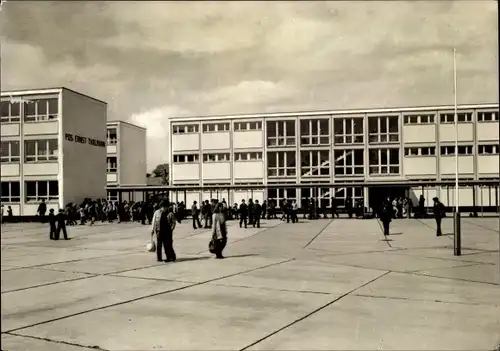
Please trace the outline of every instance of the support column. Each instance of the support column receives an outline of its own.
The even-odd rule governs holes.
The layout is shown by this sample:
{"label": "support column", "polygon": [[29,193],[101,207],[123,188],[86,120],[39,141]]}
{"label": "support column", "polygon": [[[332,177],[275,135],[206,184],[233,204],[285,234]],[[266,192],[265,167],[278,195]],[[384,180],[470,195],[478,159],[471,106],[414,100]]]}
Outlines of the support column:
{"label": "support column", "polygon": [[474,185],[472,186],[473,198],[473,214],[474,216],[477,212],[476,205],[476,186]]}

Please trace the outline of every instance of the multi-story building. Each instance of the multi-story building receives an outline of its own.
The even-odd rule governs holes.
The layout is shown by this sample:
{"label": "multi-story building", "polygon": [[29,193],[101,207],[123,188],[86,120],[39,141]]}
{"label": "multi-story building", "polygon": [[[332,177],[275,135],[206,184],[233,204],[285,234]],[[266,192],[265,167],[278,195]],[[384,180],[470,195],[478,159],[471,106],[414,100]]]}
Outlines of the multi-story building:
{"label": "multi-story building", "polygon": [[[455,178],[455,127],[453,106],[435,106],[431,107],[397,108],[362,110],[256,114],[248,115],[178,118],[170,119],[170,178],[173,185],[207,185],[224,187],[229,185],[262,184],[269,186],[267,190],[228,193],[230,202],[239,202],[241,198],[276,199],[286,198],[300,201],[312,197],[312,188],[272,188],[272,184],[346,184],[341,188],[322,187],[318,193],[322,203],[329,207],[332,196],[341,200],[347,197],[363,198],[366,206],[388,192],[396,189],[349,187],[349,182],[391,181],[426,180],[444,181]],[[458,106],[458,143],[459,177],[463,179],[499,179],[499,104],[482,104]],[[423,193],[429,206],[434,196],[439,196],[446,206],[453,206],[453,189],[437,187],[402,189],[414,199]],[[498,186],[476,192],[477,200],[489,206],[498,204]],[[459,189],[460,206],[469,206],[472,202],[472,188]],[[216,194],[201,194],[193,192],[186,195],[187,202],[215,197]]]}
{"label": "multi-story building", "polygon": [[[146,140],[146,129],[130,123],[122,121],[109,121],[107,124],[107,171],[106,175],[108,190],[107,194],[108,200],[114,201],[118,200],[118,194],[116,190],[110,189],[110,187],[128,185],[147,186],[147,180]],[[138,201],[142,200],[142,192],[131,192],[132,198],[123,200],[133,200]]]}
{"label": "multi-story building", "polygon": [[87,197],[98,198],[105,197],[106,175],[106,133],[107,103],[65,88],[45,89],[2,92],[0,109],[1,135],[1,201],[3,206],[11,206],[14,216],[30,216],[35,215],[40,202],[44,199],[48,208],[59,209],[69,202],[78,203]]}

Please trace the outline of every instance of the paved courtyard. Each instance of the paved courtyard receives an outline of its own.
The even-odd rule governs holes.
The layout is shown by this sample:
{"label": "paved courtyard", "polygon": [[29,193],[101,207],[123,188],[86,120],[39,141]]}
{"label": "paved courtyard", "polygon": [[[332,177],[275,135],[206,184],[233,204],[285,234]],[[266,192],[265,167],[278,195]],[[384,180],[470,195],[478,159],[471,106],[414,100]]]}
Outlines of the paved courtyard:
{"label": "paved courtyard", "polygon": [[2,350],[75,351],[90,349],[105,350],[399,350],[493,350],[500,342],[500,307],[498,218],[464,218],[463,223],[463,256],[453,257],[452,219],[444,219],[444,237],[435,237],[433,220],[402,219],[393,222],[391,235],[385,240],[377,220],[320,220],[289,224],[278,221],[263,221],[261,229],[239,229],[235,222],[230,223],[226,260],[216,260],[206,251],[210,231],[192,229],[189,221],[178,225],[175,235],[177,263],[157,263],[155,254],[144,252],[150,228],[132,223],[75,227],[69,229],[70,241],[49,241],[47,228],[40,224],[7,224],[2,227],[1,244]]}

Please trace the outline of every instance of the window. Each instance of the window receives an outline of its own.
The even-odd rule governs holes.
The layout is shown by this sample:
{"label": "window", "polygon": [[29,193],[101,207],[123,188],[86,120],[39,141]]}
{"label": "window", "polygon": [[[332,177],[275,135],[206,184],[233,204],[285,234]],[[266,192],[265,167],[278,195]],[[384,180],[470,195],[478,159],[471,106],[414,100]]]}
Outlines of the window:
{"label": "window", "polygon": [[396,116],[384,116],[380,117],[369,117],[368,121],[369,123],[369,141],[371,144],[376,143],[387,143],[398,142],[399,138],[399,118]]}
{"label": "window", "polygon": [[184,134],[199,133],[199,125],[197,124],[190,124],[186,125],[173,125],[172,128],[173,134]]}
{"label": "window", "polygon": [[45,99],[34,101],[29,101],[24,103],[25,115],[24,122],[35,122],[55,120],[58,118],[58,98],[53,98],[51,99]]}
{"label": "window", "polygon": [[479,145],[478,148],[478,154],[481,155],[498,155],[499,153],[500,145]]}
{"label": "window", "polygon": [[266,126],[267,128],[267,145],[270,147],[278,147],[295,146],[295,121],[268,121]]}
{"label": "window", "polygon": [[496,112],[478,112],[478,120],[479,122],[498,121],[499,119],[498,111],[494,111]]}
{"label": "window", "polygon": [[4,202],[11,203],[16,203],[20,202],[20,183],[17,181],[13,182],[1,182],[1,202],[4,203]]}
{"label": "window", "polygon": [[237,131],[257,130],[262,130],[262,122],[260,121],[256,121],[258,122],[235,122],[234,125],[234,130]]}
{"label": "window", "polygon": [[267,156],[268,176],[271,177],[296,177],[296,166],[295,151],[282,151],[280,152],[268,152]]}
{"label": "window", "polygon": [[229,162],[230,160],[230,154],[228,153],[216,153],[214,154],[203,154],[203,161],[204,163],[217,162]]}
{"label": "window", "polygon": [[48,201],[53,201],[58,200],[59,196],[58,189],[58,181],[25,181],[25,192],[26,202],[39,202],[43,200]]}
{"label": "window", "polygon": [[329,145],[329,119],[318,119],[316,120],[300,120],[300,127],[301,145],[305,146],[316,145]]}
{"label": "window", "polygon": [[283,204],[283,199],[286,199],[291,201],[296,200],[297,200],[297,190],[293,188],[287,188],[283,189],[283,188],[278,189],[274,188],[269,188],[267,194],[268,195],[267,199],[268,201],[272,201],[275,203],[277,207],[282,208]]}
{"label": "window", "polygon": [[334,121],[334,129],[335,143],[336,145],[349,144],[363,144],[364,140],[364,126],[363,128],[364,118],[335,118]]}
{"label": "window", "polygon": [[[454,113],[444,113],[440,115],[440,121],[442,124],[453,123],[455,122],[454,115]],[[472,122],[472,113],[457,113],[457,116],[458,122]]]}
{"label": "window", "polygon": [[117,143],[117,129],[115,128],[109,128],[111,129],[107,129],[107,144],[109,145],[113,145]]}
{"label": "window", "polygon": [[314,151],[301,151],[301,177],[328,177],[330,174],[330,169],[329,150],[316,150]]}
{"label": "window", "polygon": [[262,152],[238,152],[234,154],[235,160],[236,161],[258,161],[262,160]]}
{"label": "window", "polygon": [[11,103],[10,101],[2,101],[0,104],[0,119],[1,123],[10,123],[19,122],[21,113],[20,103],[18,102]]}
{"label": "window", "polygon": [[35,162],[54,161],[58,161],[58,143],[57,139],[48,139],[46,140],[29,140],[25,141],[25,162]]}
{"label": "window", "polygon": [[118,201],[118,191],[116,190],[108,190],[107,195],[107,201],[114,201],[112,202]]}
{"label": "window", "polygon": [[410,148],[405,148],[405,156],[431,156],[435,155],[435,147],[414,147]]}
{"label": "window", "polygon": [[189,154],[187,155],[173,155],[173,163],[198,163],[199,161],[199,155],[197,154]]}
{"label": "window", "polygon": [[117,157],[107,157],[107,172],[110,173],[116,173],[117,171]]}
{"label": "window", "polygon": [[208,124],[203,124],[203,131],[204,133],[209,132],[220,132],[229,131],[230,129],[230,123],[206,123]]}
{"label": "window", "polygon": [[390,149],[373,149],[369,150],[369,171],[371,175],[398,174],[399,174],[399,149],[394,148]]}
{"label": "window", "polygon": [[358,149],[360,150],[335,150],[334,154],[335,160],[335,176],[360,176],[364,175],[364,150]]}
{"label": "window", "polygon": [[418,115],[414,114],[416,115],[405,115],[404,118],[404,124],[434,124],[435,120],[435,115],[431,114]]}
{"label": "window", "polygon": [[[441,147],[440,151],[442,156],[446,156],[455,155],[455,146],[441,146]],[[472,155],[473,151],[473,146],[458,146],[458,155]]]}
{"label": "window", "polygon": [[20,154],[19,141],[2,141],[1,144],[1,161],[2,163],[6,163],[19,162],[20,160]]}
{"label": "window", "polygon": [[334,189],[334,196],[337,206],[343,207],[345,206],[345,202],[347,198],[351,198],[353,201],[353,206],[357,199],[363,199],[363,188],[361,187],[347,187],[343,188],[338,188]]}

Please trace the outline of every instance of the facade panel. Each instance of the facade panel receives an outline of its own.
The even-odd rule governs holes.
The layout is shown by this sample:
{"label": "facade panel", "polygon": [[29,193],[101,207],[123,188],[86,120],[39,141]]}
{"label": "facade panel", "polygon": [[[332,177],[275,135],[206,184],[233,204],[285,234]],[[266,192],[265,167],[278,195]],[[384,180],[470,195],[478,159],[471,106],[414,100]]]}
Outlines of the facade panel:
{"label": "facade panel", "polygon": [[178,183],[182,183],[182,181],[189,180],[200,180],[199,164],[174,164],[173,167],[173,176],[174,176],[173,180]]}
{"label": "facade panel", "polygon": [[20,124],[18,123],[6,123],[1,125],[0,132],[2,137],[15,136],[19,136],[20,134]]}
{"label": "facade panel", "polygon": [[499,122],[479,122],[481,123],[477,123],[477,140],[480,141],[498,141],[499,139],[499,130],[500,126]]}
{"label": "facade panel", "polygon": [[59,175],[60,167],[59,162],[54,162],[50,163],[27,163],[23,165],[23,172],[25,176],[38,176],[55,175]]}
{"label": "facade panel", "polygon": [[244,149],[259,148],[263,148],[264,135],[262,131],[235,131],[233,134],[233,149]]}
{"label": "facade panel", "polygon": [[230,180],[231,176],[231,162],[219,162],[217,163],[203,163],[202,168],[203,180]]}
{"label": "facade panel", "polygon": [[500,164],[499,155],[479,155],[478,157],[477,155],[478,163],[478,172],[480,176],[492,175],[498,177],[500,170]]}
{"label": "facade panel", "polygon": [[403,130],[403,141],[406,143],[436,143],[436,125],[404,125]]}
{"label": "facade panel", "polygon": [[223,150],[230,149],[230,139],[231,137],[229,132],[203,132],[202,135],[202,150]]}
{"label": "facade panel", "polygon": [[20,164],[18,163],[12,163],[8,164],[1,164],[1,176],[2,178],[6,177],[10,177],[19,176],[20,174]]}
{"label": "facade panel", "polygon": [[430,156],[428,157],[405,157],[403,160],[403,165],[404,171],[406,176],[410,177],[415,176],[428,176],[424,178],[427,179],[431,176],[436,176],[437,172],[437,156]]}
{"label": "facade panel", "polygon": [[24,135],[48,135],[52,134],[55,135],[59,134],[59,121],[46,121],[42,122],[38,121],[34,122],[28,122],[24,123],[23,130]]}
{"label": "facade panel", "polygon": [[264,177],[264,168],[265,166],[263,161],[250,161],[246,162],[234,162],[233,165],[234,179],[257,179],[262,181]]}
{"label": "facade panel", "polygon": [[119,185],[145,185],[147,182],[147,171],[146,148],[146,134],[145,129],[126,123],[120,123],[120,137],[118,146],[120,156],[118,161],[119,171]]}
{"label": "facade panel", "polygon": [[[456,132],[455,123],[449,124],[441,124],[439,128],[439,137],[441,142],[454,142],[456,139]],[[473,125],[472,123],[458,123],[458,142],[465,142],[474,140]]]}
{"label": "facade panel", "polygon": [[[460,175],[469,176],[474,174],[474,156],[458,156],[459,172]],[[456,171],[456,162],[454,156],[447,156],[445,157],[441,157],[440,162],[440,171],[441,175],[455,175]]]}
{"label": "facade panel", "polygon": [[181,151],[192,151],[199,150],[200,146],[199,134],[187,134],[183,135],[172,135],[172,152]]}

